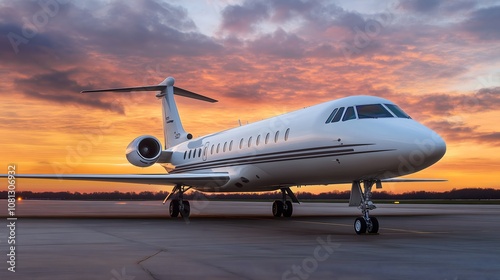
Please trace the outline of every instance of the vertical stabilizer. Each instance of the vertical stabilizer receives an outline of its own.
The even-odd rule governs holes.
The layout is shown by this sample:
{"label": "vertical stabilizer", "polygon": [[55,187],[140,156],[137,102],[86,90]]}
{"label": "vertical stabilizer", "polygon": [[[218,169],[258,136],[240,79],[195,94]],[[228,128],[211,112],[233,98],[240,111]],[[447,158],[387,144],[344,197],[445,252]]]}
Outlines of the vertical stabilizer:
{"label": "vertical stabilizer", "polygon": [[183,127],[180,118],[176,104],[174,98],[174,78],[168,77],[159,85],[165,85],[166,87],[161,93],[157,95],[162,101],[162,107],[163,123],[165,142],[165,148],[169,148],[192,138],[192,135],[186,132]]}

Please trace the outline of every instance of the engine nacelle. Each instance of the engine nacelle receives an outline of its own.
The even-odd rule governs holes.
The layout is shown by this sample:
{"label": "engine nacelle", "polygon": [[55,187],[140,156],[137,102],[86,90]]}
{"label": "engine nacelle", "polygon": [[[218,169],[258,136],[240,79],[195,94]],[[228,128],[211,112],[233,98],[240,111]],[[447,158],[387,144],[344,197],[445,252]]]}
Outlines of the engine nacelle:
{"label": "engine nacelle", "polygon": [[158,161],[162,152],[162,147],[160,141],[155,137],[147,135],[143,135],[133,140],[127,147],[126,152],[126,156],[129,162],[134,165],[140,167],[148,167],[152,165]]}

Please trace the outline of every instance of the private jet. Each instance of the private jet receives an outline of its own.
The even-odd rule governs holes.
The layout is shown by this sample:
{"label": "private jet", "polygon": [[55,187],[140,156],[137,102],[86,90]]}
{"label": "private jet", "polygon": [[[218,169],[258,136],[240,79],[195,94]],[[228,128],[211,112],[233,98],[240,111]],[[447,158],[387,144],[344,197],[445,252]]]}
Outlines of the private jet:
{"label": "private jet", "polygon": [[281,190],[281,197],[272,203],[272,214],[276,217],[291,217],[293,212],[293,203],[300,203],[290,187],[297,186],[345,184],[352,184],[349,206],[357,206],[363,214],[354,220],[354,231],[359,234],[379,232],[379,221],[369,212],[376,208],[371,199],[373,186],[381,189],[384,182],[415,182],[442,181],[437,179],[416,179],[399,177],[420,171],[439,161],[446,153],[446,145],[443,139],[435,132],[414,120],[397,105],[386,99],[373,96],[352,96],[330,101],[253,123],[195,138],[184,130],[174,98],[178,95],[207,102],[217,102],[217,100],[174,86],[175,78],[169,77],[158,85],[94,90],[85,90],[81,93],[148,91],[155,92],[162,105],[164,136],[164,146],[156,137],[148,135],[139,136],[126,147],[126,157],[131,164],[140,167],[148,167],[158,163],[165,168],[167,174],[74,174],[70,175],[48,174],[21,174],[18,178],[58,179],[119,182],[164,185],[173,185],[173,189],[162,203],[169,201],[169,213],[171,217],[189,217],[191,208],[188,200],[182,196],[190,189],[206,192],[255,192]]}

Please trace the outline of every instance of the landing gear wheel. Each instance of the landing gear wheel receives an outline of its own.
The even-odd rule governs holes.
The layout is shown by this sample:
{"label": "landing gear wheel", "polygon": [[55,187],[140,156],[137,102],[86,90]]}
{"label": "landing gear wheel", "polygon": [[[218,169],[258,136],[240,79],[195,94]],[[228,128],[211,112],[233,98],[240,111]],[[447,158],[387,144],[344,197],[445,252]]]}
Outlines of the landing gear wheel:
{"label": "landing gear wheel", "polygon": [[277,217],[281,217],[282,213],[283,215],[284,206],[283,202],[279,200],[275,200],[272,207],[272,211],[274,216]]}
{"label": "landing gear wheel", "polygon": [[368,226],[367,231],[369,233],[374,234],[378,233],[379,228],[379,224],[377,219],[375,217],[371,216],[370,219],[371,226]]}
{"label": "landing gear wheel", "polygon": [[372,194],[372,187],[375,183],[378,188],[382,188],[380,180],[376,179],[372,179],[370,180],[363,180],[363,187],[364,191],[362,190],[360,181],[353,181],[351,192],[350,206],[358,206],[362,213],[362,216],[357,218],[354,223],[354,227],[356,234],[363,234],[367,232],[371,234],[377,234],[379,229],[379,224],[378,220],[374,217],[370,217],[370,211],[377,208],[371,200]]}
{"label": "landing gear wheel", "polygon": [[293,212],[293,206],[291,201],[286,201],[284,207],[283,212],[283,216],[286,217],[291,217]]}
{"label": "landing gear wheel", "polygon": [[[275,217],[281,217],[282,215],[285,217],[291,217],[293,212],[293,207],[292,202],[299,203],[300,203],[289,187],[281,187],[280,189],[282,196],[281,200],[275,200],[273,204],[272,210]],[[287,195],[291,200],[292,201],[287,201]]]}
{"label": "landing gear wheel", "polygon": [[178,217],[180,210],[180,205],[179,200],[175,199],[171,200],[169,208],[169,213],[171,217]]}
{"label": "landing gear wheel", "polygon": [[190,205],[189,201],[183,201],[182,204],[183,206],[181,211],[180,212],[181,216],[184,218],[188,218],[190,214]]}
{"label": "landing gear wheel", "polygon": [[362,234],[366,233],[367,228],[367,224],[363,217],[360,217],[356,218],[354,223],[354,227],[356,234]]}

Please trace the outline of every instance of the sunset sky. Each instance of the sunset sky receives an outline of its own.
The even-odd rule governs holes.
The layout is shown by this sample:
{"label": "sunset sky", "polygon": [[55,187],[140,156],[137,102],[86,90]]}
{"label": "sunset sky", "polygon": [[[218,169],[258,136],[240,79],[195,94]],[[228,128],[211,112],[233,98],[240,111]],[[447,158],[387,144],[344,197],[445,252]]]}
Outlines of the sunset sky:
{"label": "sunset sky", "polygon": [[[137,136],[147,134],[163,139],[160,102],[152,93],[127,93],[79,94],[84,89],[157,84],[170,75],[175,77],[177,86],[218,99],[218,103],[210,104],[180,97],[176,98],[184,126],[194,137],[237,126],[239,121],[252,122],[341,97],[353,95],[377,95],[394,101],[415,119],[438,132],[447,141],[447,155],[435,165],[412,176],[418,178],[446,178],[449,182],[428,184],[410,183],[387,184],[384,190],[397,193],[414,190],[445,190],[468,187],[500,187],[500,24],[500,1],[453,1],[352,1],[278,0],[114,1],[110,0],[72,1],[0,1],[0,166],[6,174],[8,164],[16,163],[19,173],[164,173],[163,167],[137,168],[129,164],[125,157],[125,147]],[[100,183],[18,180],[18,190],[49,191],[115,191],[171,190],[171,186],[158,186]],[[301,187],[301,191],[347,190],[351,186]]]}

